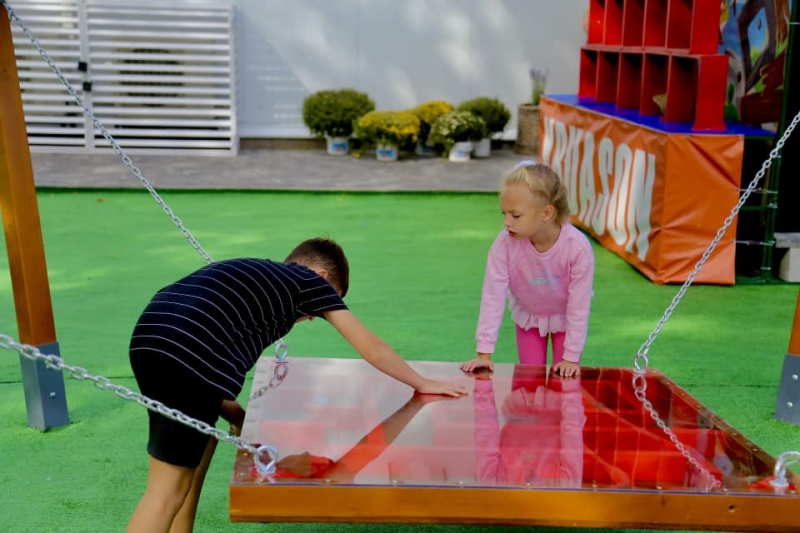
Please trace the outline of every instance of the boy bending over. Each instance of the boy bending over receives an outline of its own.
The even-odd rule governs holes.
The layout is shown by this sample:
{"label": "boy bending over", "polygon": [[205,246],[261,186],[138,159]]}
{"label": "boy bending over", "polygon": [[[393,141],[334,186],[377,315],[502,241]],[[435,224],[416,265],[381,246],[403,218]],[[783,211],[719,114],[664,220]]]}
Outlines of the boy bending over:
{"label": "boy bending over", "polygon": [[[266,348],[287,334],[297,322],[321,317],[334,326],[362,357],[377,369],[423,393],[458,397],[467,393],[463,386],[428,379],[418,374],[386,343],[365,327],[343,302],[349,286],[349,265],[342,248],[333,241],[319,238],[305,241],[296,247],[282,263],[263,259],[246,258],[215,262],[200,269],[158,291],[141,315],[133,331],[130,343],[130,362],[141,393],[185,414],[214,426],[221,415],[238,435],[246,412],[236,400],[243,387],[246,375]],[[166,533],[191,532],[204,479],[217,444],[216,439],[149,410],[149,472],[145,492],[130,520],[126,532]]]}

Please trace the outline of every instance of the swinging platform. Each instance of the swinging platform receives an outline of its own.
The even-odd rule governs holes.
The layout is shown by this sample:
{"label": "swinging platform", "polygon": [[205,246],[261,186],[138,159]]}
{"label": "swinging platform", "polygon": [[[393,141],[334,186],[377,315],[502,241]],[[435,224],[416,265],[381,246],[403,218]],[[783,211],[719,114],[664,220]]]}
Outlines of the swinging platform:
{"label": "swinging platform", "polygon": [[[231,521],[481,524],[547,526],[669,528],[735,531],[797,532],[800,501],[795,490],[797,475],[788,472],[789,487],[781,490],[770,485],[776,460],[727,424],[660,372],[652,370],[634,380],[634,370],[615,368],[584,368],[580,379],[559,379],[538,366],[496,364],[493,375],[475,376],[462,373],[456,363],[412,362],[412,367],[428,377],[466,382],[470,395],[459,400],[412,394],[409,388],[384,375],[360,359],[291,358],[287,364],[263,357],[257,367],[242,435],[247,442],[271,444],[280,453],[275,475],[260,479],[250,453],[238,451],[230,484],[230,517]],[[653,417],[639,397],[647,400],[658,416]],[[671,439],[669,432],[683,445],[686,457]]]}

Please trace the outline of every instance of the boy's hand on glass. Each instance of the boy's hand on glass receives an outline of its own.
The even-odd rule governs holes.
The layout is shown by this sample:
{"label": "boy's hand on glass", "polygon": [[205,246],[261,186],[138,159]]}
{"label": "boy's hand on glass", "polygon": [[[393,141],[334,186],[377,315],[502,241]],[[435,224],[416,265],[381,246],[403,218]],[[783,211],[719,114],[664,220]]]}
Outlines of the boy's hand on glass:
{"label": "boy's hand on glass", "polygon": [[487,354],[479,353],[477,357],[469,361],[462,363],[460,367],[462,371],[467,372],[473,372],[478,369],[485,368],[489,370],[489,371],[493,371],[493,364],[491,360],[491,355]]}
{"label": "boy's hand on glass", "polygon": [[552,371],[558,376],[565,378],[571,378],[578,377],[580,370],[579,364],[569,361],[563,360],[553,366]]}
{"label": "boy's hand on glass", "polygon": [[454,397],[458,398],[467,394],[467,390],[464,386],[451,383],[428,379],[424,379],[423,383],[417,388],[417,392],[424,394],[436,394]]}

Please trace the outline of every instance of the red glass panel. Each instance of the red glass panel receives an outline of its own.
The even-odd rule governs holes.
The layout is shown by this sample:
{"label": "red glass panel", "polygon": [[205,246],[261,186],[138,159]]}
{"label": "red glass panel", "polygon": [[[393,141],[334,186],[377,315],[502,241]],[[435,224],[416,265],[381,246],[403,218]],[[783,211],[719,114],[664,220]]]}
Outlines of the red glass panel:
{"label": "red glass panel", "polygon": [[[773,475],[774,460],[659,372],[651,371],[637,381],[641,389],[637,398],[631,369],[583,368],[581,379],[564,380],[547,374],[545,367],[497,364],[492,376],[479,377],[461,374],[456,363],[412,362],[415,368],[428,377],[465,382],[471,395],[460,399],[414,395],[410,388],[385,376],[360,359],[294,358],[282,368],[289,370],[281,384],[265,391],[279,363],[263,358],[257,368],[242,437],[249,442],[273,445],[280,454],[279,468],[269,481],[271,485],[326,484],[369,486],[600,488],[705,492],[722,488],[726,492],[775,493],[766,480]],[[239,454],[231,484],[260,484],[246,454]],[[684,455],[639,398],[644,398],[667,429],[686,450]]]}

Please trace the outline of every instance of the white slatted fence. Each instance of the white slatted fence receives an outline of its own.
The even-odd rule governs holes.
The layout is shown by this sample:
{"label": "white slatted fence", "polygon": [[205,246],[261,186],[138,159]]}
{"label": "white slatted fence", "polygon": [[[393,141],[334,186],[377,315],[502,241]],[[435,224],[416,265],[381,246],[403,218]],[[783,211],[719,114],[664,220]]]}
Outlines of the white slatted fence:
{"label": "white slatted fence", "polygon": [[[230,3],[189,0],[172,0],[128,3],[117,0],[11,0],[12,7],[45,48],[100,121],[125,151],[155,153],[236,154],[239,146],[236,124],[236,83],[234,21],[234,8]],[[89,151],[110,149],[110,144],[82,113],[22,31],[15,27],[14,38],[31,150],[43,151]],[[86,72],[79,71],[79,61],[85,62]]]}

